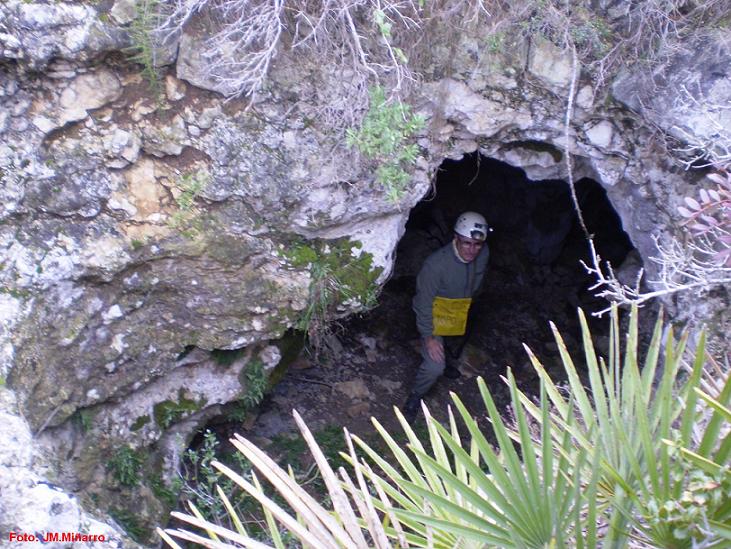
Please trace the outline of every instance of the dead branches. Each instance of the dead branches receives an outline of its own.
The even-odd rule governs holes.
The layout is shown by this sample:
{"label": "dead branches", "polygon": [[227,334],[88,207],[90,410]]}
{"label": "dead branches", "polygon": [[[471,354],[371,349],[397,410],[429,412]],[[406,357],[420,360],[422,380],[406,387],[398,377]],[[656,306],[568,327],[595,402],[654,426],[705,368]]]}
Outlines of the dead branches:
{"label": "dead branches", "polygon": [[[399,95],[406,83],[416,80],[408,62],[404,36],[419,32],[421,22],[418,6],[409,0],[339,0],[286,2],[282,0],[175,0],[169,7],[161,29],[168,38],[178,35],[197,15],[204,19],[207,29],[202,54],[208,61],[208,76],[219,84],[232,97],[255,97],[263,88],[276,58],[283,50],[296,51],[321,59],[322,66],[341,76],[352,109],[366,106],[368,86],[387,79],[391,93]],[[353,106],[351,92],[359,99]]]}

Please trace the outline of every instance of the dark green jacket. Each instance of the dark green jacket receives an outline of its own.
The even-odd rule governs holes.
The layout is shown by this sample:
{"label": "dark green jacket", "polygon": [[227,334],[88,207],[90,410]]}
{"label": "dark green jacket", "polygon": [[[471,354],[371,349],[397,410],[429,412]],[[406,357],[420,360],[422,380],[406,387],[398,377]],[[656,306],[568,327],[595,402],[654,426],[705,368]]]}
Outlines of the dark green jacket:
{"label": "dark green jacket", "polygon": [[456,255],[452,242],[429,255],[417,276],[417,292],[412,303],[416,315],[417,329],[422,337],[431,336],[433,332],[432,315],[432,305],[435,297],[456,298],[473,297],[482,284],[489,257],[489,250],[486,243],[477,257],[471,262],[467,264],[462,262]]}

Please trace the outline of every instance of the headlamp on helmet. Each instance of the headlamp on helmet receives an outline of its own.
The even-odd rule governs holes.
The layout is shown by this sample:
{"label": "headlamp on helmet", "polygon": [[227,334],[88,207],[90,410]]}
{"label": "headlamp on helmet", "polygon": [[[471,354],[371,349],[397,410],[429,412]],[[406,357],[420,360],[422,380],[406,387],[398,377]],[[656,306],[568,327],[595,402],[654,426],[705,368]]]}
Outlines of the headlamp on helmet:
{"label": "headlamp on helmet", "polygon": [[457,220],[454,229],[455,233],[464,237],[470,238],[478,241],[482,241],[486,240],[487,234],[492,231],[483,216],[475,212],[468,211],[461,214]]}

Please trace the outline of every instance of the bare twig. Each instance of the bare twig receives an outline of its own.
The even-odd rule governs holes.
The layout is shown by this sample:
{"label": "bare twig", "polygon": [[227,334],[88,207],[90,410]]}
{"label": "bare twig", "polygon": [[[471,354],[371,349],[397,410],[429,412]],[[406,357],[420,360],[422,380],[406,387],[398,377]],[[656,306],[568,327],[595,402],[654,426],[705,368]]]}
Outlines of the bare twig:
{"label": "bare twig", "polygon": [[288,379],[294,381],[315,384],[322,385],[332,389],[333,385],[329,383],[309,378],[293,376],[289,376]]}

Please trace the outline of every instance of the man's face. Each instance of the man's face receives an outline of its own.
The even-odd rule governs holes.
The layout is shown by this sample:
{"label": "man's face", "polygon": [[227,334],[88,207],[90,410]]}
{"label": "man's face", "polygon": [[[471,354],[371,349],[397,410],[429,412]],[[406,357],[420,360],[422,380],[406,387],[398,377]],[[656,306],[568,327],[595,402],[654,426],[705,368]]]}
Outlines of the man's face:
{"label": "man's face", "polygon": [[473,261],[477,257],[485,242],[460,235],[455,235],[456,247],[459,254],[462,259],[467,262]]}

